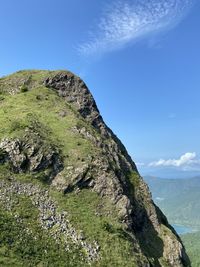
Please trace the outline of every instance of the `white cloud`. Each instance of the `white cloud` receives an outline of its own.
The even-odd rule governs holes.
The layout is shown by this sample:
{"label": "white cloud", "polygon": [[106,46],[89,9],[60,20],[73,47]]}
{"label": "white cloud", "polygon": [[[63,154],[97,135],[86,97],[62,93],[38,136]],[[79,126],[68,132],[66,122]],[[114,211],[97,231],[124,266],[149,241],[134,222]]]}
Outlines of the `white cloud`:
{"label": "white cloud", "polygon": [[122,47],[138,38],[153,32],[160,30],[180,21],[180,20],[195,0],[125,0],[119,0],[105,10],[97,25],[95,30],[90,34],[90,40],[80,45],[78,49],[81,54],[88,55],[105,52]]}
{"label": "white cloud", "polygon": [[165,199],[161,197],[156,197],[155,199],[158,201],[164,201]]}
{"label": "white cloud", "polygon": [[188,169],[195,166],[195,165],[199,165],[200,167],[200,161],[197,157],[196,153],[194,151],[193,153],[189,152],[183,155],[178,159],[166,159],[168,160],[161,159],[157,161],[149,163],[149,167],[180,167],[184,170]]}
{"label": "white cloud", "polygon": [[145,166],[145,163],[141,162],[137,162],[136,164],[135,162],[136,166],[140,167]]}

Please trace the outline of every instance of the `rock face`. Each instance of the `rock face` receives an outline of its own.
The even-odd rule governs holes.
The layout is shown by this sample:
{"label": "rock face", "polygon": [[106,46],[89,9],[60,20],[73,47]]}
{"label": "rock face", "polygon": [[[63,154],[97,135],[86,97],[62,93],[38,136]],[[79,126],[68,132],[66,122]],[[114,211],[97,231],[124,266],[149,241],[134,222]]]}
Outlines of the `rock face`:
{"label": "rock face", "polygon": [[[50,72],[44,72],[36,82],[35,75],[39,74],[35,71],[25,73],[24,79],[15,77],[12,81],[16,84],[12,86],[12,82],[7,80],[0,81],[0,89],[6,87],[8,93],[19,94],[19,89],[26,84],[28,92],[33,92],[37,86],[48,88],[51,93],[56,93],[64,103],[70,107],[70,111],[58,111],[61,119],[67,117],[68,112],[75,114],[82,123],[77,123],[71,129],[71,133],[86,141],[91,145],[95,152],[88,152],[87,159],[68,164],[69,160],[69,155],[67,155],[54,145],[46,142],[43,137],[31,126],[25,129],[25,133],[20,137],[7,137],[1,140],[0,145],[0,164],[4,165],[8,162],[14,173],[26,173],[33,174],[43,172],[45,179],[53,190],[57,190],[64,193],[67,196],[73,192],[79,192],[86,189],[97,194],[103,201],[108,198],[116,213],[118,221],[128,236],[132,246],[132,254],[135,259],[131,266],[166,266],[177,267],[190,266],[190,262],[180,239],[174,230],[168,223],[166,218],[152,200],[151,195],[147,186],[138,172],[134,163],[121,142],[105,124],[100,114],[96,104],[90,92],[84,82],[78,77],[71,73],[66,71]],[[101,254],[100,246],[96,244],[95,250],[93,259],[89,252],[88,259],[100,262]],[[9,91],[11,87],[17,89],[14,91]],[[59,217],[58,213],[54,213],[54,217]],[[69,236],[70,230],[66,230]],[[113,211],[109,210],[108,214]]]}
{"label": "rock face", "polygon": [[[74,129],[81,134],[84,138],[88,138],[92,140],[93,144],[101,149],[103,153],[98,159],[93,159],[91,164],[85,171],[81,170],[79,177],[82,177],[77,181],[73,181],[73,186],[77,183],[89,181],[89,183],[93,189],[101,195],[106,195],[112,198],[114,203],[119,206],[124,221],[126,220],[128,224],[132,223],[130,216],[132,208],[131,202],[132,202],[128,195],[131,194],[130,190],[130,186],[127,179],[127,175],[137,171],[136,167],[127,152],[125,148],[120,141],[105,124],[100,114],[96,104],[90,92],[82,80],[70,73],[62,72],[50,79],[48,78],[44,81],[45,86],[51,89],[55,89],[61,97],[62,97],[68,102],[72,104],[75,109],[79,112],[81,116],[89,122],[100,134],[100,136],[96,138],[89,133],[85,128],[77,129]],[[94,179],[90,180],[92,176]]]}
{"label": "rock face", "polygon": [[[23,184],[19,182],[15,181],[10,182],[0,182],[0,198],[3,203],[3,205],[7,210],[11,210],[16,203],[12,201],[12,194],[21,195],[28,195],[30,198],[34,206],[36,206],[39,211],[39,220],[41,225],[43,229],[46,229],[49,233],[56,241],[58,244],[62,238],[64,240],[65,248],[66,252],[70,249],[69,242],[69,238],[74,245],[84,248],[87,253],[89,261],[93,261],[98,259],[99,246],[94,240],[93,244],[89,244],[84,240],[84,236],[78,233],[74,227],[70,223],[66,212],[58,212],[57,208],[57,204],[50,198],[48,190],[43,190],[39,187],[31,184]],[[20,217],[19,220],[20,223]]]}
{"label": "rock face", "polygon": [[26,172],[36,172],[48,170],[48,179],[53,179],[63,168],[61,159],[58,152],[53,147],[49,146],[50,147],[45,147],[43,143],[38,137],[35,143],[29,142],[32,140],[29,135],[23,137],[23,140],[17,139],[10,140],[5,138],[0,144],[0,149],[4,152],[4,157],[2,154],[2,162],[9,162],[11,167],[15,173]]}

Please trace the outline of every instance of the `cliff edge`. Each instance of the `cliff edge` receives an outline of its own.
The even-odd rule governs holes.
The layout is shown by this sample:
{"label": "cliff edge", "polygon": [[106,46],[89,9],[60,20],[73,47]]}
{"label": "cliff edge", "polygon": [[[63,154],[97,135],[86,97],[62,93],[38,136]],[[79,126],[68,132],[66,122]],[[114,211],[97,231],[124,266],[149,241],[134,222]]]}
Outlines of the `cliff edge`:
{"label": "cliff edge", "polygon": [[61,266],[134,266],[139,267],[162,266],[177,267],[190,266],[190,262],[180,239],[158,207],[153,203],[149,189],[138,172],[134,163],[121,142],[105,124],[101,116],[94,99],[84,82],[78,77],[67,71],[41,71],[21,71],[0,79],[0,121],[1,125],[0,134],[0,233],[0,261],[3,266],[28,266]]}

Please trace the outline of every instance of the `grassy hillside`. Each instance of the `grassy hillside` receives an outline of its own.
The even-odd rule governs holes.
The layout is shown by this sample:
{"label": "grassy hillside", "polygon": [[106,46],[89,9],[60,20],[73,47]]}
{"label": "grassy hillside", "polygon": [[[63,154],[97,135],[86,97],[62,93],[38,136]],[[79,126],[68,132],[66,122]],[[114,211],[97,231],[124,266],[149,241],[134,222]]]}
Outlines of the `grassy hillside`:
{"label": "grassy hillside", "polygon": [[[47,147],[51,146],[56,148],[62,155],[63,164],[65,165],[65,172],[79,168],[82,163],[87,164],[93,158],[97,157],[100,153],[99,149],[93,145],[91,141],[85,138],[80,134],[73,130],[76,127],[85,127],[93,135],[98,136],[98,132],[93,129],[78,113],[73,107],[57,95],[55,91],[46,88],[39,83],[40,79],[45,76],[48,72],[33,72],[31,78],[31,82],[34,83],[34,90],[28,90],[29,83],[26,72],[20,72],[8,77],[0,79],[0,140],[9,139],[22,139],[27,135],[34,140],[33,131],[40,139],[42,145]],[[17,196],[13,192],[12,199],[15,195],[17,204],[10,207],[4,206],[0,212],[0,266],[67,266],[75,266],[88,265],[84,250],[78,245],[73,245],[67,252],[61,239],[59,243],[50,237],[47,231],[41,229],[36,208],[25,194]],[[104,198],[104,200],[94,193],[87,189],[80,192],[72,192],[65,195],[52,188],[49,192],[51,198],[55,203],[59,203],[58,210],[66,211],[69,215],[68,218],[77,232],[82,231],[88,243],[97,241],[101,247],[102,255],[102,260],[93,266],[134,266],[134,257],[131,252],[132,248],[132,242],[118,221],[115,210],[109,199]],[[24,183],[32,183],[36,184],[40,187],[49,190],[48,181],[44,180],[45,174],[44,172],[25,174],[14,174],[9,170],[9,166],[0,165],[0,179],[16,179]],[[27,81],[23,87],[11,88],[10,83],[19,79]],[[12,94],[11,89],[20,91],[16,94]],[[65,177],[69,177],[68,172]],[[90,266],[94,265],[90,262]],[[18,221],[19,216],[21,221]]]}
{"label": "grassy hillside", "polygon": [[148,188],[139,174],[134,163],[131,159],[122,143],[105,124],[99,112],[95,102],[87,87],[81,79],[67,71],[50,72],[46,71],[22,71],[0,79],[0,208],[0,266],[36,266],[40,267],[51,266],[69,266],[119,267],[123,266],[132,267],[155,266],[155,267],[188,266],[189,261],[181,242],[175,232],[169,226],[164,216],[153,203]]}

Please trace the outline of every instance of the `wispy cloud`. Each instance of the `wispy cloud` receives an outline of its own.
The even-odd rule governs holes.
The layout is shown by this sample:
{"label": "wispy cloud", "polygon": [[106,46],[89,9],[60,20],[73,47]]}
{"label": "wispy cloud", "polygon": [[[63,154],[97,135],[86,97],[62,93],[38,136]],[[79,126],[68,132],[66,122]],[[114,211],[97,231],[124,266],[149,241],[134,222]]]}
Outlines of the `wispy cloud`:
{"label": "wispy cloud", "polygon": [[125,0],[118,0],[113,4],[106,8],[99,21],[89,37],[89,40],[80,45],[78,49],[81,54],[88,55],[106,52],[123,47],[127,44],[134,41],[140,37],[142,37],[150,33],[158,31],[177,23],[189,9],[191,5],[195,0]]}
{"label": "wispy cloud", "polygon": [[145,163],[141,162],[136,162],[136,164],[135,162],[136,166],[141,167],[145,166]]}
{"label": "wispy cloud", "polygon": [[196,153],[194,152],[188,152],[183,155],[179,157],[181,158],[175,159],[170,159],[164,160],[166,159],[161,159],[157,161],[151,162],[149,165],[149,167],[176,167],[181,168],[184,170],[188,170],[197,167],[199,168],[200,166],[200,161],[197,157]]}

